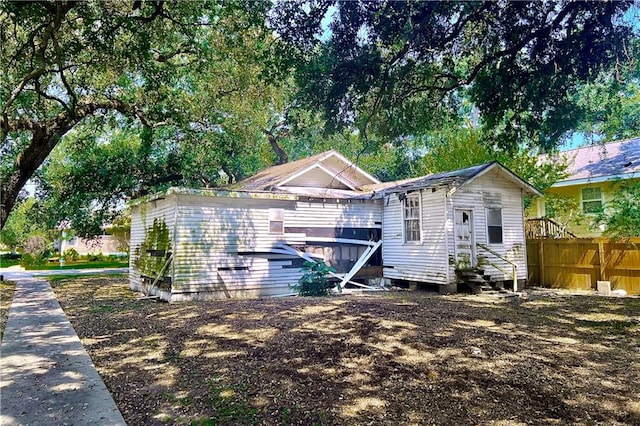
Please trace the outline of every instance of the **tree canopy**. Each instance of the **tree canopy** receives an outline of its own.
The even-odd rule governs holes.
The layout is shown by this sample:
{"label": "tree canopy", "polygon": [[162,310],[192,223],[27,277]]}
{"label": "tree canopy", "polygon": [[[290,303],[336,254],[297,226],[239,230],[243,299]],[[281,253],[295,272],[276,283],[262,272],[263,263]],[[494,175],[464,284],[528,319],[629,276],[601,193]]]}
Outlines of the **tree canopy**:
{"label": "tree canopy", "polygon": [[[0,223],[3,227],[27,180],[37,182],[40,216],[51,226],[66,218],[81,235],[90,235],[121,212],[125,200],[176,185],[212,187],[240,179],[264,167],[336,147],[384,181],[499,158],[509,166],[544,185],[556,172],[542,170],[527,174],[537,151],[551,149],[567,131],[599,132],[607,137],[637,133],[638,31],[629,18],[634,2],[576,2],[565,0],[546,2],[420,2],[368,1],[256,2],[210,0],[201,2],[128,1],[112,2],[84,1],[0,2],[0,64],[4,72],[0,84],[0,189],[2,193]],[[470,116],[478,118],[471,128],[467,122]]]}
{"label": "tree canopy", "polygon": [[335,125],[355,124],[362,130],[390,136],[404,136],[439,127],[442,119],[458,113],[461,99],[468,98],[479,108],[486,126],[496,131],[494,137],[504,146],[514,146],[524,139],[544,148],[552,147],[561,135],[571,128],[578,118],[571,97],[581,83],[590,80],[602,70],[626,59],[626,48],[634,33],[633,23],[624,19],[633,2],[577,2],[566,0],[547,2],[445,2],[343,1],[324,0],[304,3],[279,2],[271,16],[271,21],[299,63],[295,71],[303,98],[310,106],[324,109],[326,118]]}
{"label": "tree canopy", "polygon": [[[254,84],[261,70],[261,56],[268,56],[270,33],[265,27],[264,16],[268,3],[212,2],[109,2],[91,1],[48,2],[1,4],[0,16],[3,78],[0,82],[0,113],[2,220],[4,224],[22,188],[63,139],[73,140],[68,149],[75,150],[109,142],[114,132],[137,133],[141,138],[137,151],[131,155],[143,170],[131,174],[144,174],[129,190],[130,195],[154,188],[154,184],[172,181],[208,180],[213,168],[237,174],[237,165],[233,164],[234,154],[252,146],[247,133],[255,131],[247,122],[267,122],[278,106],[271,86]],[[202,155],[184,165],[185,158]]]}

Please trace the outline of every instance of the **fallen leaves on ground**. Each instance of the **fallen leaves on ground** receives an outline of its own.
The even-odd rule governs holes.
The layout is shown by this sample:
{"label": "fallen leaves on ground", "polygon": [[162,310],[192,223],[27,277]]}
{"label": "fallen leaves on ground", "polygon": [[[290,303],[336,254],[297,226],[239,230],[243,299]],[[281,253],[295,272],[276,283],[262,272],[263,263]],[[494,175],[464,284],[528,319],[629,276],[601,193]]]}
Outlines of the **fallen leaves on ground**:
{"label": "fallen leaves on ground", "polygon": [[8,313],[13,299],[13,295],[15,290],[15,282],[9,281],[0,281],[0,340],[4,333],[8,317]]}
{"label": "fallen leaves on ground", "polygon": [[53,289],[129,425],[180,424],[207,425],[230,424],[356,424],[360,425],[457,424],[517,425],[522,424],[640,424],[640,299],[581,296],[551,292],[525,292],[523,297],[502,299],[466,295],[440,296],[422,292],[375,293],[327,298],[278,298],[187,303],[172,305],[137,299],[122,278],[92,278],[62,281]]}

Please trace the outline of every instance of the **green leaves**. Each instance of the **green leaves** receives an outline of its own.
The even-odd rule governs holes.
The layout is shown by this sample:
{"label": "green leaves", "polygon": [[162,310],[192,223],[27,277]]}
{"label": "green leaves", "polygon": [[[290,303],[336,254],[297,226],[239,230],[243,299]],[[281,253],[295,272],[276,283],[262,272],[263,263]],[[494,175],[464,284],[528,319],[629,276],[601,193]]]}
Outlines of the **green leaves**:
{"label": "green leaves", "polygon": [[0,109],[1,149],[2,220],[4,224],[21,188],[29,178],[37,176],[41,196],[47,200],[52,220],[70,219],[81,234],[98,233],[101,225],[113,219],[127,199],[163,189],[170,185],[211,186],[241,178],[271,164],[273,158],[261,129],[282,113],[290,92],[287,88],[260,82],[272,52],[273,35],[265,26],[264,18],[269,2],[209,2],[156,2],[110,3],[98,2],[42,3],[26,5],[3,4],[1,26],[3,53],[0,64],[8,71],[0,83]]}
{"label": "green leaves", "polygon": [[296,3],[279,1],[269,21],[290,47],[298,61],[296,76],[302,91],[299,98],[310,108],[322,108],[330,129],[351,126],[393,139],[438,129],[441,124],[440,118],[457,113],[455,97],[468,89],[468,97],[481,111],[484,124],[492,130],[501,129],[499,141],[502,148],[515,148],[524,138],[546,149],[553,147],[561,136],[575,124],[577,119],[571,97],[577,86],[625,55],[624,47],[632,37],[634,27],[620,18],[631,7],[631,2],[589,3],[561,0],[550,2],[397,2],[333,1],[309,2],[303,7]]}
{"label": "green leaves", "polygon": [[329,289],[333,288],[334,284],[330,283],[327,278],[327,274],[331,272],[335,272],[335,269],[330,267],[321,261],[315,262],[308,262],[308,261],[303,264],[303,275],[299,280],[297,285],[293,287],[302,296],[329,296]]}
{"label": "green leaves", "polygon": [[594,222],[597,226],[604,225],[604,235],[616,238],[640,237],[640,182],[632,182],[622,181],[615,192],[613,198],[605,204],[603,211],[597,215]]}

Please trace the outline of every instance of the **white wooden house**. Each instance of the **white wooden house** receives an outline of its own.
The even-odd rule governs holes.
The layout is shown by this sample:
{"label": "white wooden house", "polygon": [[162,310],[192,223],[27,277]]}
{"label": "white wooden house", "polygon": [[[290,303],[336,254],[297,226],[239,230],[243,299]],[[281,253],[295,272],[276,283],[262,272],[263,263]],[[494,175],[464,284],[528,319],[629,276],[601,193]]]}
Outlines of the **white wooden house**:
{"label": "white wooden house", "polygon": [[481,269],[490,281],[512,285],[515,278],[522,287],[527,276],[526,243],[524,228],[524,196],[540,192],[496,161],[451,172],[435,174],[403,181],[371,185],[363,188],[374,192],[374,199],[383,198],[383,255],[384,277],[388,279],[413,281],[440,285],[441,292],[453,292],[463,277],[455,271]]}
{"label": "white wooden house", "polygon": [[[306,159],[270,168],[225,190],[200,190],[175,188],[132,203],[130,284],[132,288],[160,296],[162,300],[176,301],[195,298],[252,297],[289,293],[302,274],[301,267],[306,258],[321,257],[341,272],[347,272],[364,253],[370,254],[381,238],[382,218],[381,200],[372,200],[369,194],[356,188],[380,182],[334,151],[329,151]],[[370,277],[381,276],[381,262],[378,250],[368,259],[371,267],[359,271]]]}
{"label": "white wooden house", "polygon": [[322,259],[337,269],[336,278],[342,285],[380,278],[436,284],[445,291],[454,291],[459,280],[455,273],[456,266],[477,266],[479,258],[493,280],[511,279],[512,263],[516,265],[519,280],[527,277],[522,198],[525,193],[538,193],[535,189],[498,163],[491,163],[458,171],[397,182],[381,183],[333,150],[306,159],[270,168],[223,190],[202,190],[174,188],[132,203],[130,282],[132,288],[171,301],[191,299],[256,297],[289,293],[302,274],[301,267],[305,260]]}

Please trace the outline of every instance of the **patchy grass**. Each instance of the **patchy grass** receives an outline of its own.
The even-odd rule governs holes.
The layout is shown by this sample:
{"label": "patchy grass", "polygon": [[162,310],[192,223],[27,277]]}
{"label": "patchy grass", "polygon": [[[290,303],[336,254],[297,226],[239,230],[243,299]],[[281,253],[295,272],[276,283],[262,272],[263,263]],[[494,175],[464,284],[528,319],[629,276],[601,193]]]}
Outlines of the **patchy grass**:
{"label": "patchy grass", "polygon": [[115,279],[124,279],[128,274],[96,274],[88,273],[86,274],[60,274],[42,277],[41,278],[47,280],[54,287],[60,283],[71,280],[83,280],[87,278],[98,279],[104,279],[108,278]]}
{"label": "patchy grass", "polygon": [[8,268],[12,266],[19,265],[21,261],[20,259],[14,259],[3,256],[5,255],[0,255],[0,268]]}
{"label": "patchy grass", "polygon": [[125,279],[103,278],[73,279],[56,283],[55,292],[129,425],[190,424],[194,425],[279,424],[329,425],[340,424],[406,425],[411,424],[585,424],[640,424],[640,300],[536,292],[512,300],[470,296],[435,296],[419,292],[392,293],[330,298],[297,298],[207,302],[171,305],[138,299],[128,289]]}
{"label": "patchy grass", "polygon": [[57,262],[35,265],[24,266],[26,270],[55,270],[78,269],[107,268],[125,268],[129,266],[128,260],[121,261],[113,260],[114,261],[107,260],[103,261],[88,261],[66,262],[64,266],[60,267],[59,263]]}
{"label": "patchy grass", "polygon": [[15,282],[9,281],[0,281],[0,341],[3,336],[7,320],[9,310],[13,299],[13,295],[15,290]]}

